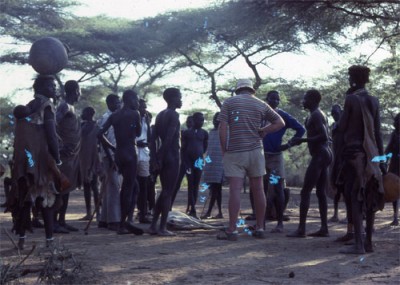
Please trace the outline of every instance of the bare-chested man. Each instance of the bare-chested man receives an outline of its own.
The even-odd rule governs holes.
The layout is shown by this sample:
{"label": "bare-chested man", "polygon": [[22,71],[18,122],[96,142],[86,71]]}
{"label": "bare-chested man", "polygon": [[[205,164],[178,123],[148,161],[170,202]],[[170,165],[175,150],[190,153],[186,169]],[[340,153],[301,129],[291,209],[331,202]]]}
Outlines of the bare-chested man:
{"label": "bare-chested man", "polygon": [[[121,218],[119,228],[117,234],[126,234],[133,233],[137,235],[143,234],[143,230],[127,222],[129,211],[136,203],[137,188],[135,186],[135,182],[137,171],[136,137],[140,136],[141,132],[141,119],[138,109],[139,103],[137,93],[132,90],[126,90],[123,94],[123,107],[111,114],[99,133],[99,138],[110,148],[115,151],[115,162],[123,178],[120,195],[121,209]],[[103,136],[111,126],[113,127],[116,141],[116,146],[114,146]]]}
{"label": "bare-chested man", "polygon": [[[354,230],[355,244],[341,251],[342,253],[359,254],[373,251],[372,238],[373,225],[376,211],[384,208],[383,195],[382,175],[386,170],[386,165],[373,162],[372,159],[378,155],[383,155],[383,145],[380,130],[380,124],[379,103],[377,98],[370,95],[364,86],[369,82],[369,76],[370,68],[363,66],[351,66],[349,69],[349,78],[350,88],[347,93],[345,101],[343,113],[339,123],[338,131],[343,134],[343,146],[342,157],[344,160],[344,167],[345,195],[349,195],[351,203],[350,212],[347,213],[348,217],[348,222],[353,224]],[[363,213],[366,212],[366,237],[365,242],[362,237],[363,229]]]}
{"label": "bare-chested man", "polygon": [[308,90],[305,94],[303,100],[303,108],[309,110],[310,114],[307,118],[305,124],[307,134],[307,138],[292,138],[291,143],[296,145],[307,141],[311,160],[305,174],[303,186],[301,191],[300,214],[300,220],[297,230],[287,235],[289,237],[306,237],[306,220],[308,211],[310,204],[310,194],[314,187],[316,187],[316,193],[318,200],[321,223],[321,228],[316,232],[309,234],[309,236],[320,237],[329,237],[327,222],[327,209],[326,188],[328,176],[328,167],[332,159],[332,155],[329,144],[328,126],[326,116],[319,108],[319,104],[321,100],[321,94],[316,90]]}
{"label": "bare-chested man", "polygon": [[[154,210],[153,220],[148,232],[153,235],[166,236],[175,235],[166,229],[168,215],[171,205],[171,201],[178,176],[180,159],[180,147],[179,143],[180,127],[179,115],[175,110],[182,107],[181,93],[179,89],[175,88],[167,88],[163,93],[163,98],[168,104],[167,108],[159,113],[156,118],[152,146],[152,159],[152,164],[160,170],[161,193],[157,200]],[[158,139],[161,141],[161,147],[156,151],[154,142]],[[161,218],[159,227],[157,230],[157,221],[161,214]]]}

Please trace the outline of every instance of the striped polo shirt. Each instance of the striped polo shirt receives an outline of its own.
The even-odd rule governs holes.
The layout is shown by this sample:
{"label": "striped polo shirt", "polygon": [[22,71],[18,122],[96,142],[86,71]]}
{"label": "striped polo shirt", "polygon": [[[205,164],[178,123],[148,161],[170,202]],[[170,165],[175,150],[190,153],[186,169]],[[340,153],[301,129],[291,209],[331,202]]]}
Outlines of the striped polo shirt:
{"label": "striped polo shirt", "polygon": [[224,101],[219,117],[219,121],[227,123],[229,127],[227,144],[226,148],[227,152],[237,152],[250,151],[262,147],[262,139],[259,134],[259,129],[267,124],[280,118],[279,115],[266,103],[253,95],[244,92],[229,98]]}

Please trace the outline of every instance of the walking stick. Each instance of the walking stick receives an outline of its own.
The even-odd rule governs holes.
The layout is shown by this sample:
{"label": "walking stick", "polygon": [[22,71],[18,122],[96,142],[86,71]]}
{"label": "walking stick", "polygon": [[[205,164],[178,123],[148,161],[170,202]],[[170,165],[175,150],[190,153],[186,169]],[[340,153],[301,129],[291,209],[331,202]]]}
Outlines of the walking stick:
{"label": "walking stick", "polygon": [[[103,198],[105,190],[107,187],[108,186],[103,187],[103,184],[107,185],[109,176],[106,172],[104,184],[103,182],[102,182],[99,198],[95,206],[95,208],[84,230],[84,234],[87,235],[88,235],[88,230],[93,219],[99,208],[101,202]],[[103,147],[105,151],[107,157],[110,163],[110,168],[112,168],[114,163],[112,159],[111,155],[108,148],[103,145],[105,144],[102,144]]]}
{"label": "walking stick", "polygon": [[[104,188],[102,184],[101,186],[101,190],[99,196],[99,198],[95,206],[95,208],[84,230],[84,234],[87,235],[88,235],[88,230],[90,226],[95,214],[97,213],[101,203],[106,187],[106,186]],[[108,176],[106,176],[106,178],[104,182],[107,183],[107,180]],[[104,184],[106,185],[108,184]]]}

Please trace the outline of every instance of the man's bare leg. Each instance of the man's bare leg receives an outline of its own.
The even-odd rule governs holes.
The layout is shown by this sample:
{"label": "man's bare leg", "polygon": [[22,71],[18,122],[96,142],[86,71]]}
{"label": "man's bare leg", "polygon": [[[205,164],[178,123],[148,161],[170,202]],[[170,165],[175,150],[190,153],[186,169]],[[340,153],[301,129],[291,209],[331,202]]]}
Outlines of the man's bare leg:
{"label": "man's bare leg", "polygon": [[229,199],[228,203],[229,217],[229,225],[228,232],[234,232],[236,229],[237,218],[238,218],[240,210],[240,193],[243,186],[243,178],[235,177],[229,177]]}
{"label": "man's bare leg", "polygon": [[252,189],[252,193],[254,200],[255,209],[256,217],[256,229],[264,229],[265,225],[266,200],[263,188],[263,178],[264,177],[261,176],[257,177],[251,177],[249,178],[250,184],[250,189]]}

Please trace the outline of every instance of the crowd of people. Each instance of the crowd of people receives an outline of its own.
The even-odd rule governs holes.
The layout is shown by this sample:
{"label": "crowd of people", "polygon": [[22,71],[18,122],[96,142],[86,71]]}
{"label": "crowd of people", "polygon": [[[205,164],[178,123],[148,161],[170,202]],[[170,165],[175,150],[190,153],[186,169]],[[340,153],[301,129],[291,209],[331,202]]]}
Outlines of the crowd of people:
{"label": "crowd of people", "polygon": [[[250,79],[238,79],[234,95],[224,101],[220,111],[213,115],[213,128],[209,132],[203,129],[204,113],[196,112],[187,118],[186,129],[181,130],[178,110],[182,105],[182,93],[177,87],[164,89],[163,97],[167,104],[166,109],[157,114],[153,125],[146,103],[134,90],[129,89],[123,92],[122,99],[114,93],[106,97],[108,111],[95,121],[96,110],[88,105],[78,116],[74,106],[81,94],[78,81],[70,80],[64,84],[65,98],[56,108],[53,101],[56,97],[55,77],[38,75],[33,85],[34,99],[27,104],[15,107],[13,114],[16,119],[14,149],[11,167],[11,177],[4,180],[7,200],[6,207],[12,214],[15,232],[19,237],[18,248],[23,249],[27,230],[37,227],[44,227],[47,247],[53,244],[53,233],[65,234],[79,230],[66,221],[70,192],[79,187],[83,188],[86,213],[81,219],[90,222],[95,218],[98,226],[122,234],[173,236],[174,232],[167,230],[167,219],[185,175],[188,191],[186,214],[198,219],[197,203],[203,196],[198,191],[210,190],[209,205],[205,213],[201,212],[199,219],[222,219],[222,188],[225,177],[229,185],[228,211],[230,224],[216,236],[220,240],[236,241],[239,237],[238,220],[240,209],[240,196],[246,177],[249,179],[251,204],[254,213],[245,220],[255,220],[255,225],[251,227],[251,235],[257,238],[265,238],[265,220],[274,216],[278,223],[271,233],[283,233],[284,221],[288,219],[284,214],[289,198],[289,189],[285,187],[284,151],[306,142],[311,157],[300,193],[301,200],[298,228],[286,237],[329,237],[328,218],[327,187],[335,188],[334,215],[329,221],[338,221],[338,204],[340,197],[344,197],[347,215],[347,233],[338,242],[353,242],[343,253],[360,254],[373,251],[372,240],[375,212],[383,208],[383,178],[387,171],[386,159],[373,159],[391,152],[389,171],[399,176],[400,114],[394,118],[394,130],[386,150],[383,146],[378,99],[368,93],[365,86],[369,81],[369,67],[352,65],[349,69],[349,87],[344,101],[332,106],[333,125],[329,127],[327,117],[318,105],[323,98],[318,90],[312,89],[305,92],[302,103],[309,114],[303,125],[291,115],[279,108],[280,96],[278,91],[272,90],[267,93],[264,101],[255,96],[256,92]],[[306,225],[311,193],[315,187],[322,226],[317,232],[307,234]],[[398,204],[395,200],[393,225],[398,225]],[[294,131],[294,136],[283,143],[287,128]],[[158,176],[161,186],[160,193],[156,196],[155,186]],[[139,224],[149,224],[145,231],[135,223],[136,217]],[[219,213],[211,215],[216,202]],[[38,220],[40,212],[44,224]],[[366,222],[365,234],[363,224],[364,218]]]}

